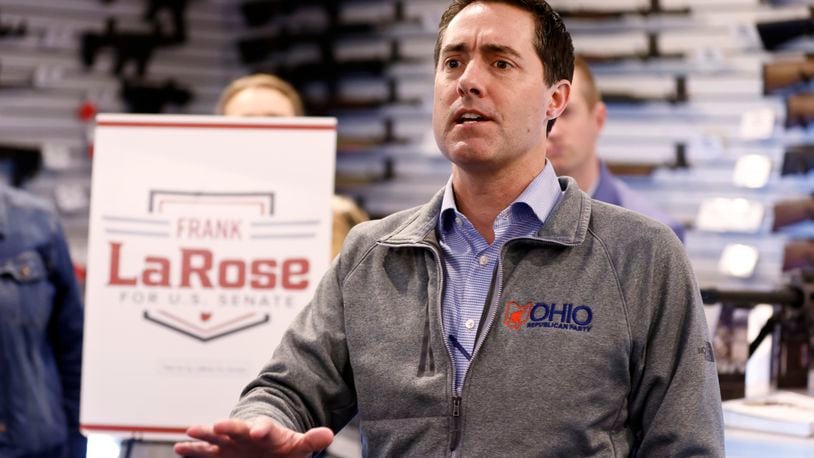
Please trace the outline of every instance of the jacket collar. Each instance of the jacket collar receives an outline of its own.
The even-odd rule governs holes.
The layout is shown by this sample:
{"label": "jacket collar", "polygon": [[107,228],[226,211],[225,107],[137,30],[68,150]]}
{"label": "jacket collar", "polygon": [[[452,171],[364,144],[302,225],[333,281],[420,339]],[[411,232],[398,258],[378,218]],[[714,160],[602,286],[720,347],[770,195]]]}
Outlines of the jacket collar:
{"label": "jacket collar", "polygon": [[[569,246],[580,245],[586,237],[591,211],[591,198],[579,189],[574,179],[570,177],[559,177],[558,180],[563,193],[557,206],[553,208],[545,222],[535,238],[539,240]],[[435,229],[440,212],[444,193],[444,189],[440,189],[428,203],[422,206],[404,223],[394,231],[384,236],[379,242],[397,244],[414,244],[424,242],[431,242],[436,240]]]}

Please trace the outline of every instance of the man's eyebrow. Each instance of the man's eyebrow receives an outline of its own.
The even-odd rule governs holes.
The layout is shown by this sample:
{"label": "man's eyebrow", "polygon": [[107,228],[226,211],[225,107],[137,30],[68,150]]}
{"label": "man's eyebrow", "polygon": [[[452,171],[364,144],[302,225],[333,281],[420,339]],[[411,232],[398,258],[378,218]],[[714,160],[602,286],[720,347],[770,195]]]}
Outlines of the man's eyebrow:
{"label": "man's eyebrow", "polygon": [[464,43],[455,43],[449,44],[444,46],[441,50],[440,54],[458,53],[467,51],[470,48]]}
{"label": "man's eyebrow", "polygon": [[[485,44],[480,46],[481,50],[489,54],[501,54],[510,56],[519,59],[523,57],[512,47],[496,44]],[[452,53],[469,52],[469,46],[465,43],[452,43],[444,46],[441,50],[440,54],[442,55]]]}
{"label": "man's eyebrow", "polygon": [[522,58],[519,52],[510,47],[496,44],[485,44],[480,47],[484,51],[491,54],[502,54],[511,56],[518,59]]}

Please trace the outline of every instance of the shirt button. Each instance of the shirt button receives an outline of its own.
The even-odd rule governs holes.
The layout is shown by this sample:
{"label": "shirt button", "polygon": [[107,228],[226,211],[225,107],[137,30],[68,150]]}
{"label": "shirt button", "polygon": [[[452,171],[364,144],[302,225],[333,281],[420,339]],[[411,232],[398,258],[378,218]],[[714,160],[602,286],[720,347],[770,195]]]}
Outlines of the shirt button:
{"label": "shirt button", "polygon": [[470,319],[465,322],[465,327],[470,330],[474,328],[475,324],[475,321],[472,319]]}
{"label": "shirt button", "polygon": [[489,263],[489,259],[486,255],[482,255],[479,259],[479,263],[481,266],[485,266]]}
{"label": "shirt button", "polygon": [[460,217],[456,217],[455,219],[455,223],[460,226],[462,223],[462,219],[461,221]]}

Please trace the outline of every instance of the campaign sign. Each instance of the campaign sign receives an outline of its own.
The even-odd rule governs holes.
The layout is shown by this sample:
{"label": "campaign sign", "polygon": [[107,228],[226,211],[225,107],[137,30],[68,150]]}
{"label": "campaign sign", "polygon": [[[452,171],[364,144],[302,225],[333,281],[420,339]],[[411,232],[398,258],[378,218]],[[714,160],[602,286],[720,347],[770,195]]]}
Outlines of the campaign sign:
{"label": "campaign sign", "polygon": [[81,428],[87,432],[112,432],[135,437],[178,437],[189,425],[209,423],[227,416],[242,390],[269,358],[292,319],[307,304],[330,260],[331,198],[333,192],[336,143],[336,120],[331,118],[231,118],[208,116],[101,115],[97,120],[92,184],[81,408]]}

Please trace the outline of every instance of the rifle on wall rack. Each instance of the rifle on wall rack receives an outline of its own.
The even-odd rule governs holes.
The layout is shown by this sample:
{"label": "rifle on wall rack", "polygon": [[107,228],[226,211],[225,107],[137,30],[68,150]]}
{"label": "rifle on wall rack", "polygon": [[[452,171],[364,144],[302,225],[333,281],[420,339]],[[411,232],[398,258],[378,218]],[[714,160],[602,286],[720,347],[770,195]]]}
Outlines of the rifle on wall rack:
{"label": "rifle on wall rack", "polygon": [[814,56],[808,55],[802,58],[791,60],[780,60],[773,62],[763,64],[762,70],[764,93],[767,95],[782,89],[791,88],[802,84],[809,83],[814,75]]}
{"label": "rifle on wall rack", "polygon": [[786,127],[803,126],[807,126],[810,122],[814,121],[814,92],[807,92],[789,95],[786,100],[786,119],[785,123]]}
{"label": "rifle on wall rack", "polygon": [[767,22],[762,22],[755,25],[759,36],[765,49],[769,51],[773,51],[794,40],[802,37],[814,35],[814,7],[809,7],[809,17]]}
{"label": "rifle on wall rack", "polygon": [[[645,17],[654,16],[689,16],[692,10],[688,7],[669,9],[664,8],[661,4],[661,0],[651,0],[649,7],[643,8],[625,10],[619,9],[602,9],[586,7],[581,7],[570,9],[560,7],[560,2],[553,3],[553,6],[563,18],[570,19],[603,20],[609,20],[620,19],[626,16],[641,16]],[[568,4],[563,1],[562,5]]]}
{"label": "rifle on wall rack", "polygon": [[5,23],[0,19],[0,38],[20,38],[26,36],[28,31],[27,28],[27,24],[25,21],[21,21],[16,24]]}
{"label": "rifle on wall rack", "polygon": [[765,338],[774,333],[776,342],[781,346],[773,351],[772,371],[779,388],[804,388],[807,382],[810,391],[814,386],[814,358],[811,352],[814,348],[814,272],[800,269],[789,272],[787,285],[772,291],[744,291],[709,289],[701,289],[702,302],[709,305],[719,303],[724,307],[749,309],[760,304],[770,304],[775,306],[774,313],[762,328],[754,341],[749,344],[749,356],[753,354]]}

